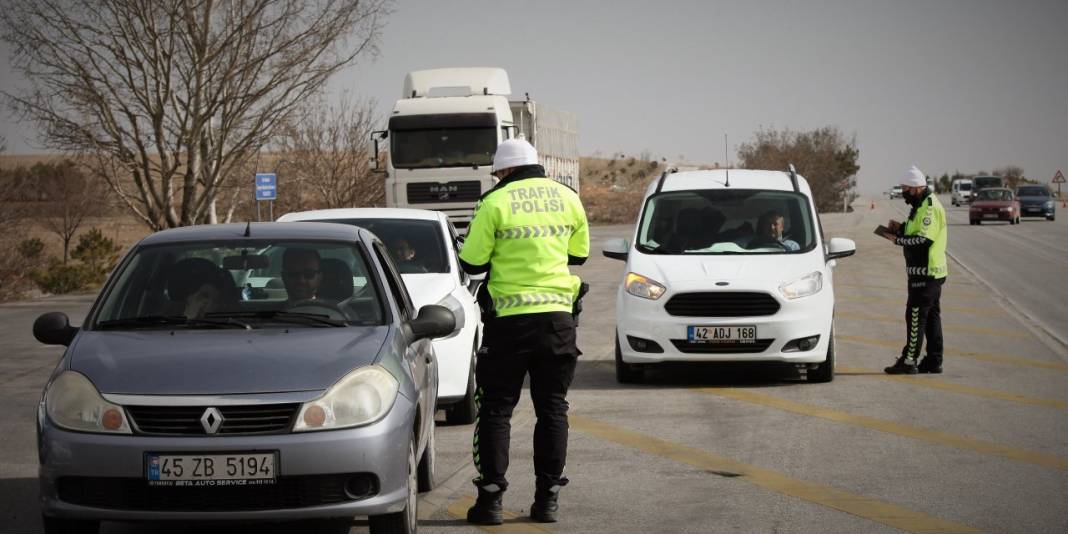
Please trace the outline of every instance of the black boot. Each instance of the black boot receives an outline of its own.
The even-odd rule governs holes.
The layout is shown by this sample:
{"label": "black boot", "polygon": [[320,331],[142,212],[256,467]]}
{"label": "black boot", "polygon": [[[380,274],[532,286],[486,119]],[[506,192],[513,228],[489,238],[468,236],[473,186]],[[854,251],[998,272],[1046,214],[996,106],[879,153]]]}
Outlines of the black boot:
{"label": "black boot", "polygon": [[912,361],[904,356],[898,358],[894,365],[884,368],[884,372],[891,375],[904,374],[912,375],[918,372],[916,364]]}
{"label": "black boot", "polygon": [[938,357],[928,355],[920,361],[917,367],[918,373],[942,374],[942,359],[939,355]]}
{"label": "black boot", "polygon": [[479,486],[478,491],[478,496],[475,504],[467,511],[467,522],[480,525],[499,525],[503,523],[502,504],[503,489],[491,492]]}
{"label": "black boot", "polygon": [[535,500],[530,509],[530,516],[534,521],[542,523],[552,523],[557,522],[558,514],[558,498],[560,486],[554,486],[553,488],[545,490],[540,489],[536,490],[535,496]]}

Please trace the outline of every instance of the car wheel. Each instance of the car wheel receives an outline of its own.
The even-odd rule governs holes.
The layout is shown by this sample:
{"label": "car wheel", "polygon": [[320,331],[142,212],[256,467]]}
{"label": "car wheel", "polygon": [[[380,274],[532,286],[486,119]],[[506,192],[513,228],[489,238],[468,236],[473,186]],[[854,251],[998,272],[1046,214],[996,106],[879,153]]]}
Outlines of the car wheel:
{"label": "car wheel", "polygon": [[1055,219],[1055,215],[1051,215],[1045,218],[1049,221],[1054,221]]}
{"label": "car wheel", "polygon": [[975,220],[974,223],[976,225],[981,225],[982,220]]}
{"label": "car wheel", "polygon": [[436,459],[435,448],[435,423],[431,422],[426,446],[418,465],[418,492],[427,492],[435,488]]}
{"label": "car wheel", "polygon": [[819,364],[817,367],[809,369],[806,374],[807,381],[813,383],[825,383],[833,381],[835,369],[835,341],[834,332],[832,327],[825,361]]}
{"label": "car wheel", "polygon": [[451,425],[455,424],[460,425],[464,425],[473,423],[477,416],[477,406],[475,398],[476,382],[475,376],[476,352],[473,348],[470,364],[467,386],[464,397],[458,402],[446,408],[445,412],[446,418],[446,422]]}
{"label": "car wheel", "polygon": [[371,534],[416,534],[418,525],[417,520],[417,507],[418,503],[417,494],[418,481],[416,459],[416,444],[414,436],[409,440],[407,468],[408,473],[407,482],[407,494],[405,508],[398,512],[386,514],[369,516],[369,530]]}
{"label": "car wheel", "polygon": [[644,378],[644,370],[641,366],[633,364],[629,364],[623,361],[617,334],[615,344],[615,366],[617,383],[641,383]]}
{"label": "car wheel", "polygon": [[99,533],[100,525],[100,521],[59,518],[42,516],[45,534],[95,534]]}

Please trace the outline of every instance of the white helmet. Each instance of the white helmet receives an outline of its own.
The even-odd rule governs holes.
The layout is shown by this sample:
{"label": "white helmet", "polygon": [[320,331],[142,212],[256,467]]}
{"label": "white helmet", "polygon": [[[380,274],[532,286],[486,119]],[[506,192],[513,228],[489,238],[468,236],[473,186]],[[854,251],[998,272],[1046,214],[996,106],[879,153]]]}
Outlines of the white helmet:
{"label": "white helmet", "polygon": [[927,181],[925,176],[922,171],[914,165],[909,169],[907,170],[901,181],[901,186],[914,187],[927,187]]}
{"label": "white helmet", "polygon": [[527,165],[537,165],[539,162],[536,150],[528,141],[521,139],[510,139],[504,141],[498,145],[493,161],[492,171],[496,172],[500,170]]}

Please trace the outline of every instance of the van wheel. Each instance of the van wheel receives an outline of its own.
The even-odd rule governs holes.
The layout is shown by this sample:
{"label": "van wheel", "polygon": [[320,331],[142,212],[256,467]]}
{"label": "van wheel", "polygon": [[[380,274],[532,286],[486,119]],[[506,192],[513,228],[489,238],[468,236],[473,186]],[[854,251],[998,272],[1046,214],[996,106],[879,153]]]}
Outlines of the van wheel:
{"label": "van wheel", "polygon": [[417,494],[418,481],[416,459],[416,446],[414,433],[409,442],[407,467],[408,471],[406,504],[404,509],[398,512],[386,514],[369,516],[369,529],[371,534],[417,534],[417,507],[418,503]]}
{"label": "van wheel", "polygon": [[1051,215],[1047,217],[1046,217],[1048,221],[1054,221],[1055,219],[1055,215]]}
{"label": "van wheel", "polygon": [[644,378],[644,369],[639,365],[626,363],[622,360],[622,356],[617,333],[615,344],[615,366],[617,382],[626,384],[629,383],[641,383]]}
{"label": "van wheel", "polygon": [[58,518],[46,516],[42,516],[45,534],[99,534],[100,522],[93,520],[87,520]]}
{"label": "van wheel", "polygon": [[427,492],[435,488],[436,461],[435,446],[435,432],[436,426],[433,420],[430,425],[429,433],[425,449],[418,465],[418,492]]}
{"label": "van wheel", "polygon": [[833,381],[835,368],[835,341],[834,332],[832,327],[825,361],[814,368],[810,369],[806,372],[806,378],[808,382],[815,383],[825,383]]}
{"label": "van wheel", "polygon": [[477,415],[477,405],[475,399],[475,374],[476,356],[473,348],[470,364],[468,380],[465,395],[460,401],[445,408],[446,422],[451,425],[464,425],[473,423]]}

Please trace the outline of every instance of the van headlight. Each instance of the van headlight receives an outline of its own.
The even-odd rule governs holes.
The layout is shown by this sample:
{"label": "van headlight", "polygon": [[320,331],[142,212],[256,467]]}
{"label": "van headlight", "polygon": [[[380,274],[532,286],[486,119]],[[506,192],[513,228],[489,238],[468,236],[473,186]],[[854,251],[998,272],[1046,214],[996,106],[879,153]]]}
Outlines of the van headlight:
{"label": "van headlight", "polygon": [[131,434],[131,429],[122,407],[105,400],[89,379],[80,373],[73,371],[65,371],[51,382],[45,395],[45,408],[49,419],[58,426],[69,430],[85,432]]}
{"label": "van headlight", "polygon": [[666,287],[658,282],[644,276],[631,272],[626,275],[625,282],[625,289],[629,294],[646,299],[655,300],[661,297],[666,291]]}
{"label": "van headlight", "polygon": [[780,293],[786,298],[791,300],[812,295],[818,292],[822,289],[822,272],[816,271],[792,281],[783,283],[779,287]]}
{"label": "van headlight", "polygon": [[351,372],[332,386],[327,392],[317,399],[304,403],[298,415],[293,431],[298,432],[307,431],[328,430],[366,425],[378,421],[390,410],[398,394],[399,384],[395,378],[381,366],[371,365]]}

